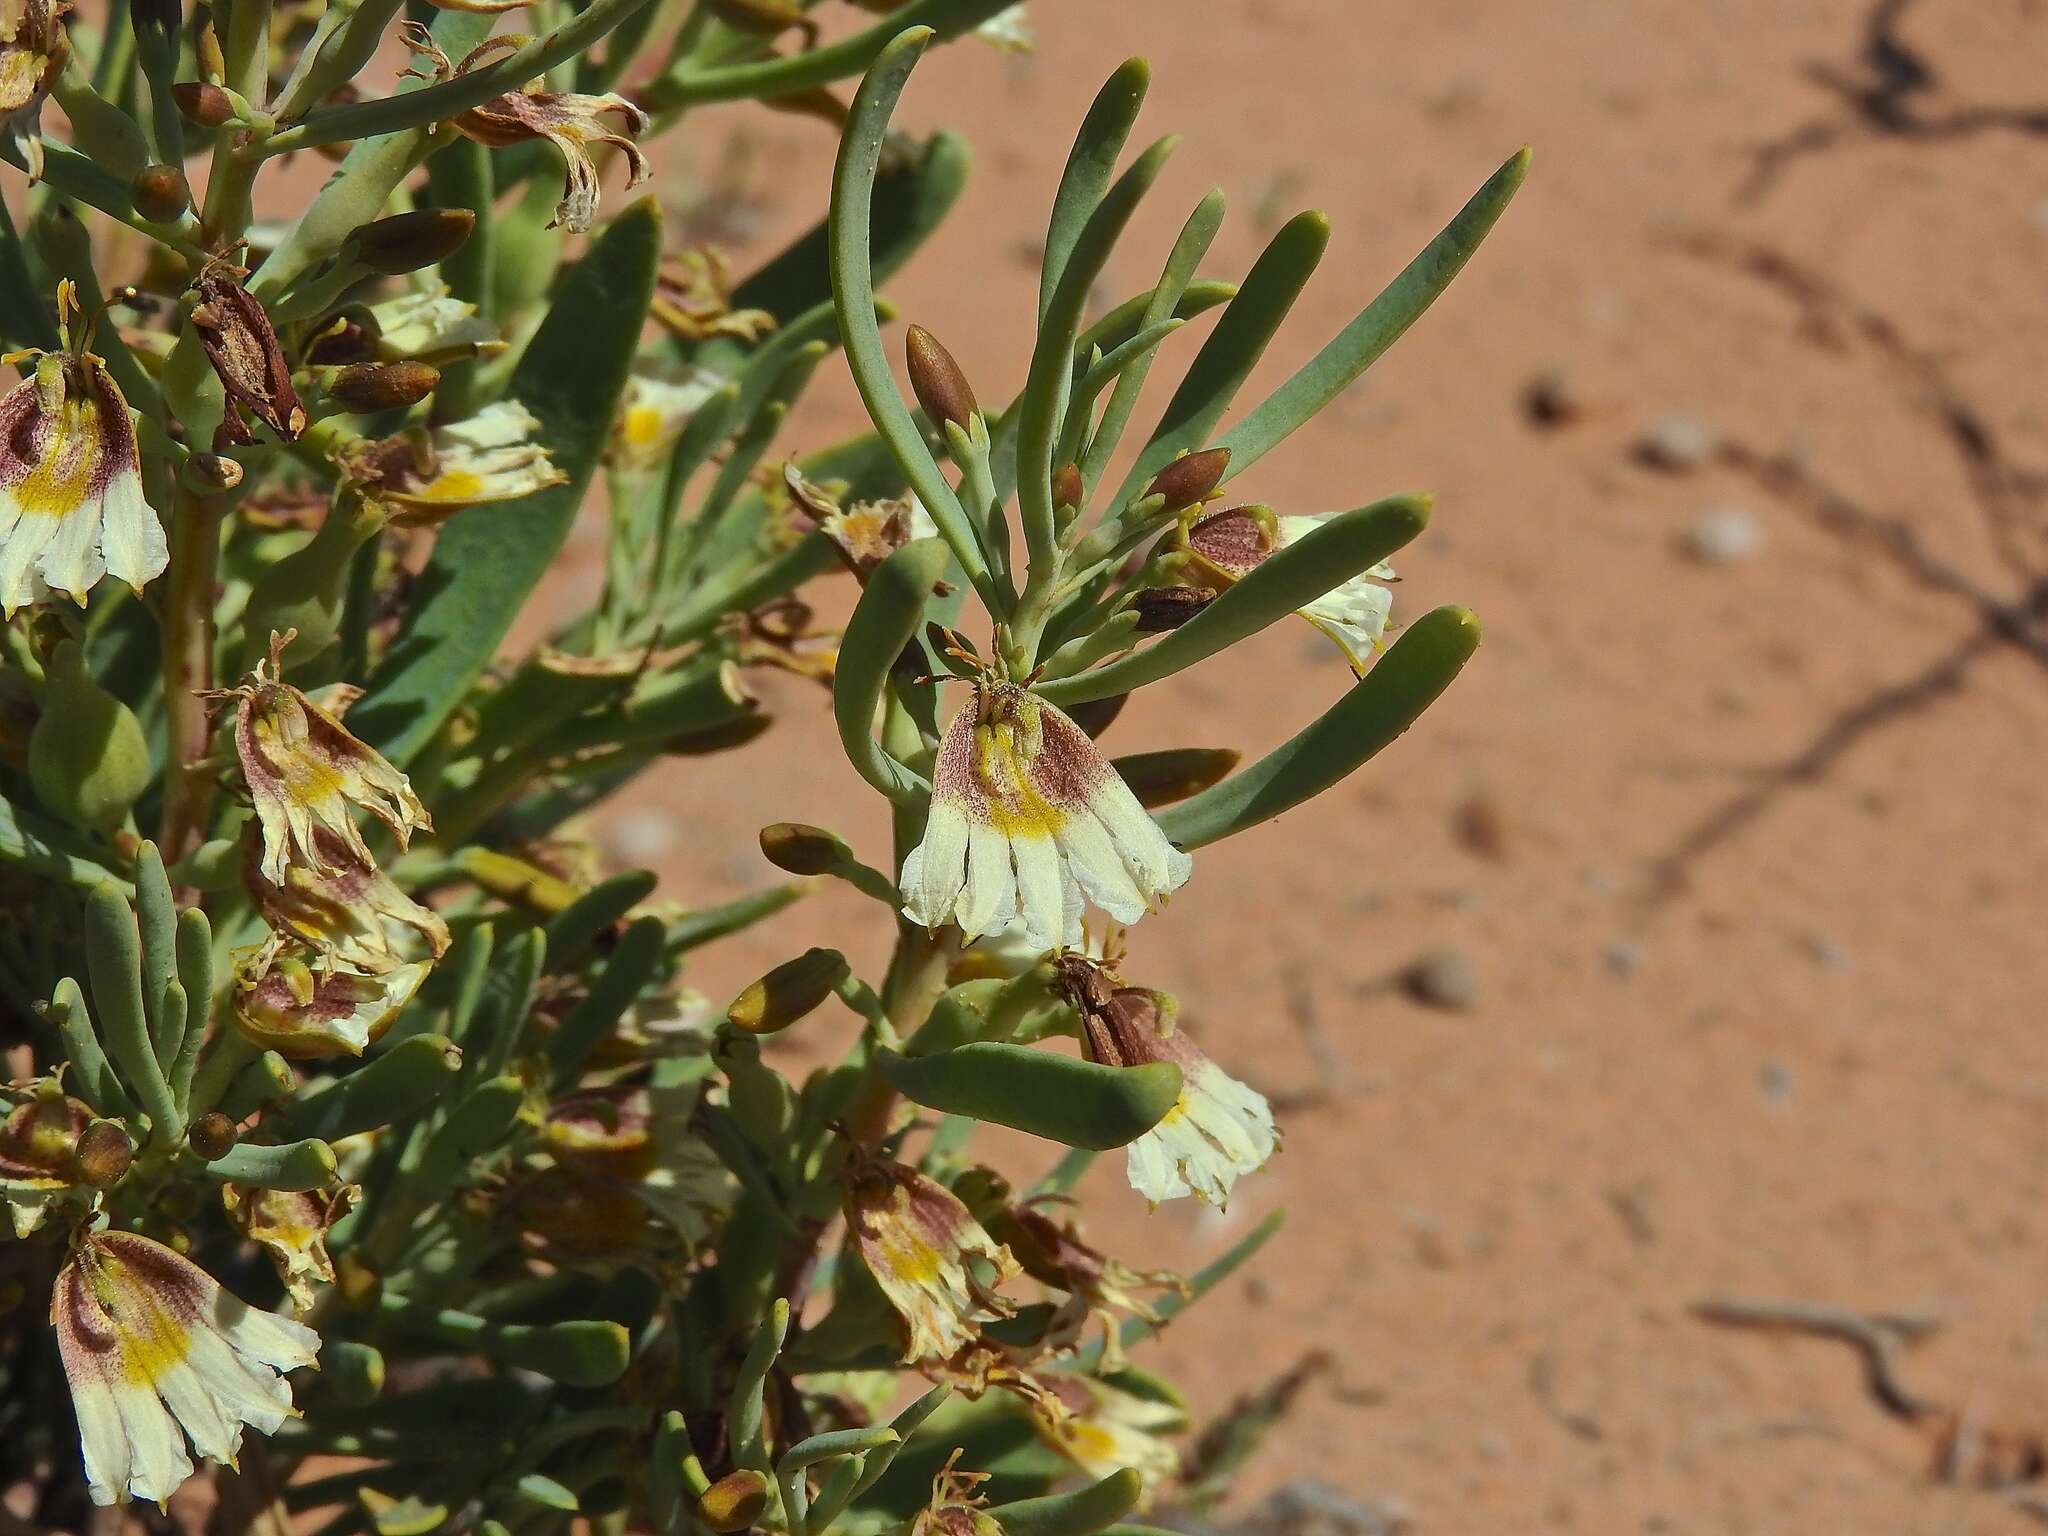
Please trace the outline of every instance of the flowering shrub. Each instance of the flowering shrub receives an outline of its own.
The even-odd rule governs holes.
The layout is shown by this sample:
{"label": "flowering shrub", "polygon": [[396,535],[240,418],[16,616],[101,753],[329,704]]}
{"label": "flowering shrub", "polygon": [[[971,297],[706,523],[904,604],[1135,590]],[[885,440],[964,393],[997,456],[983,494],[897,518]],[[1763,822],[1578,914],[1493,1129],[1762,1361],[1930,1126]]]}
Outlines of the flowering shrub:
{"label": "flowering shrub", "polygon": [[[1199,276],[1223,198],[1196,207],[1151,288],[1090,318],[1090,295],[1171,140],[1116,168],[1146,88],[1141,63],[1117,70],[1085,119],[1052,207],[1026,382],[993,412],[929,332],[906,332],[911,408],[891,378],[874,281],[904,263],[958,197],[967,162],[957,139],[891,136],[890,111],[927,44],[977,31],[1014,47],[1023,21],[999,0],[870,0],[852,21],[796,0],[533,0],[530,34],[492,34],[506,0],[129,2],[91,20],[64,0],[0,0],[0,100],[24,223],[0,240],[0,326],[22,379],[0,402],[0,1048],[0,1486],[35,1523],[76,1525],[87,1502],[167,1501],[208,1462],[221,1526],[433,1530],[867,1531],[1089,1536],[1171,1489],[1182,1404],[1127,1354],[1257,1248],[1270,1222],[1192,1278],[1134,1268],[1083,1237],[1067,1194],[1095,1154],[1116,1148],[1145,1199],[1224,1202],[1279,1146],[1269,1105],[1217,1066],[1125,956],[1123,930],[1163,911],[1210,845],[1313,798],[1395,739],[1452,680],[1478,639],[1463,609],[1393,621],[1390,558],[1425,526],[1422,497],[1296,517],[1223,494],[1389,347],[1461,268],[1522,179],[1519,155],[1313,360],[1225,427],[1235,396],[1324,249],[1319,216],[1287,223],[1241,284]],[[824,679],[848,763],[891,807],[895,846],[870,863],[825,828],[784,820],[758,833],[768,860],[800,879],[709,911],[659,898],[647,873],[602,874],[577,819],[630,779],[745,746],[768,725],[742,674],[765,665]],[[646,181],[659,137],[697,104],[750,97],[831,115],[843,129],[829,218],[743,279],[711,248],[671,248],[652,200],[604,207],[605,157]],[[1296,613],[1337,642],[1330,710],[1265,759],[1169,745],[1111,759],[1099,744],[1124,699]],[[783,908],[821,878],[870,896],[896,947],[877,979],[821,946],[781,963],[722,1007],[687,986],[690,953]],[[604,592],[524,656],[503,644],[600,476],[608,537]],[[867,436],[778,459],[790,406],[838,347],[875,423]],[[1149,372],[1183,324],[1212,309],[1214,324],[1128,468],[1111,472]],[[859,1023],[845,1059],[791,1082],[764,1042],[835,1001]],[[978,1124],[1010,1126],[1065,1149],[1028,1185],[974,1160]],[[269,167],[311,153],[340,163],[293,221],[259,221]],[[821,631],[798,594],[839,568],[861,587],[843,635]],[[395,52],[411,61],[384,95],[368,89]]]}

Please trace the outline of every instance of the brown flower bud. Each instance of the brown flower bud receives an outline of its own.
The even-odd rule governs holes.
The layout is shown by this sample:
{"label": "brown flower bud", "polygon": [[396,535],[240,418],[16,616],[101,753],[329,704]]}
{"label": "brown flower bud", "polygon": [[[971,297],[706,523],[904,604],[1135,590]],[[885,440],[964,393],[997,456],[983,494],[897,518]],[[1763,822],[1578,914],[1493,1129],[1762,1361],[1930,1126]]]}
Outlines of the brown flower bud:
{"label": "brown flower bud", "polygon": [[836,950],[814,948],[778,966],[744,989],[730,1006],[726,1017],[737,1028],[757,1036],[772,1033],[793,1025],[820,1005],[849,974],[846,959]]}
{"label": "brown flower bud", "polygon": [[417,362],[357,363],[341,368],[328,383],[327,392],[331,399],[353,412],[368,412],[409,406],[431,395],[439,381],[439,371],[430,365]]}
{"label": "brown flower bud", "polygon": [[369,359],[373,354],[373,341],[369,331],[360,321],[343,316],[336,318],[306,345],[303,356],[306,363],[312,366],[338,366]]}
{"label": "brown flower bud", "polygon": [[962,370],[949,352],[923,327],[911,324],[905,339],[907,370],[915,397],[935,426],[949,421],[966,430],[971,418],[980,413],[975,396]]}
{"label": "brown flower bud", "polygon": [[769,1496],[768,1481],[759,1471],[743,1469],[727,1475],[711,1485],[699,1498],[697,1508],[698,1516],[715,1532],[730,1533],[748,1529],[765,1512]]}
{"label": "brown flower bud", "polygon": [[358,261],[376,272],[390,276],[408,273],[444,260],[464,246],[475,226],[475,213],[463,208],[428,208],[392,215],[358,227],[350,235]]}
{"label": "brown flower bud", "polygon": [[842,839],[822,828],[802,823],[782,822],[763,827],[759,835],[760,848],[769,862],[785,872],[800,875],[818,875],[830,871],[848,856],[849,851]]}
{"label": "brown flower bud", "polygon": [[79,1180],[90,1187],[108,1189],[120,1181],[132,1163],[134,1147],[126,1131],[119,1123],[109,1120],[96,1120],[83,1129],[74,1148],[74,1163]]}
{"label": "brown flower bud", "polygon": [[1183,455],[1160,470],[1144,493],[1146,497],[1157,495],[1163,497],[1166,510],[1174,510],[1198,504],[1220,484],[1229,461],[1230,451],[1224,448],[1211,448]]}
{"label": "brown flower bud", "polygon": [[187,1133],[188,1142],[195,1154],[205,1161],[212,1162],[223,1156],[237,1144],[237,1130],[234,1122],[221,1112],[214,1111],[200,1117],[194,1121]]}
{"label": "brown flower bud", "polygon": [[137,173],[132,183],[131,194],[137,214],[151,222],[164,223],[175,221],[191,207],[190,187],[181,169],[165,164],[149,164]]}
{"label": "brown flower bud", "polygon": [[1177,585],[1144,589],[1133,598],[1132,606],[1138,617],[1137,633],[1159,633],[1177,629],[1205,609],[1217,597],[1215,592],[1196,586]]}
{"label": "brown flower bud", "polygon": [[1052,476],[1052,494],[1055,508],[1079,508],[1086,494],[1085,487],[1079,468],[1071,462],[1057,469]]}
{"label": "brown flower bud", "polygon": [[210,82],[178,82],[170,88],[173,99],[182,114],[197,125],[207,128],[220,128],[238,116],[232,99],[224,89]]}

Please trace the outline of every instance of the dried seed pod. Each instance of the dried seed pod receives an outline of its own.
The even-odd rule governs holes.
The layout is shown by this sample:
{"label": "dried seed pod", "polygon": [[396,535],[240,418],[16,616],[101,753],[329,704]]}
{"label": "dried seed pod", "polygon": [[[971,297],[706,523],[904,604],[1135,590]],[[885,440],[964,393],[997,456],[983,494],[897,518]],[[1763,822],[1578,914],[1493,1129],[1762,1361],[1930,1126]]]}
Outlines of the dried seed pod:
{"label": "dried seed pod", "polygon": [[212,261],[202,271],[196,283],[199,300],[191,315],[209,362],[228,396],[228,410],[220,431],[228,443],[253,442],[246,415],[252,415],[283,441],[294,441],[307,425],[307,416],[290,381],[290,368],[264,306],[241,284],[239,269],[224,261]]}
{"label": "dried seed pod", "polygon": [[1055,471],[1052,480],[1053,501],[1056,508],[1078,509],[1085,497],[1085,485],[1078,467],[1071,462],[1062,466]]}
{"label": "dried seed pod", "polygon": [[791,1026],[820,1005],[849,974],[845,957],[835,950],[815,948],[778,966],[742,991],[729,1008],[726,1017],[735,1027],[755,1035],[769,1034]]}
{"label": "dried seed pod", "polygon": [[383,275],[402,275],[445,260],[463,247],[474,228],[476,216],[471,210],[459,208],[428,208],[392,215],[358,227],[347,237],[359,262]]}
{"label": "dried seed pod", "polygon": [[910,325],[905,340],[907,370],[914,394],[922,408],[935,425],[951,422],[966,430],[971,419],[980,412],[972,389],[957,362],[936,338],[922,326]]}
{"label": "dried seed pod", "polygon": [[182,171],[176,167],[164,164],[149,164],[137,173],[132,183],[131,194],[137,214],[152,222],[167,223],[177,220],[191,208],[190,187]]}
{"label": "dried seed pod", "polygon": [[208,82],[179,82],[171,87],[172,97],[180,112],[188,119],[201,127],[216,129],[236,120],[237,112],[232,99],[223,88]]}
{"label": "dried seed pod", "polygon": [[112,1120],[95,1120],[80,1133],[73,1153],[74,1165],[80,1181],[94,1188],[110,1188],[124,1176],[133,1161],[134,1145],[122,1125]]}
{"label": "dried seed pod", "polygon": [[439,371],[428,364],[414,362],[361,363],[345,366],[328,382],[327,396],[352,412],[371,412],[409,406],[427,398],[439,384]]}
{"label": "dried seed pod", "polygon": [[1209,606],[1217,596],[1215,592],[1199,586],[1173,585],[1145,589],[1132,598],[1132,606],[1138,616],[1137,633],[1159,633],[1177,629]]}
{"label": "dried seed pod", "polygon": [[1225,448],[1211,448],[1183,455],[1161,469],[1146,489],[1145,497],[1162,496],[1166,510],[1175,510],[1197,504],[1215,490],[1222,480],[1230,458],[1230,451]]}
{"label": "dried seed pod", "polygon": [[827,873],[849,857],[850,850],[844,841],[825,829],[803,823],[783,822],[764,827],[759,835],[760,848],[769,862],[788,873],[807,876]]}
{"label": "dried seed pod", "polygon": [[187,1139],[194,1153],[205,1161],[211,1162],[223,1156],[237,1144],[236,1124],[223,1113],[215,1111],[198,1118],[188,1130]]}
{"label": "dried seed pod", "polygon": [[719,1479],[699,1496],[697,1510],[699,1516],[714,1532],[731,1533],[746,1530],[756,1522],[766,1509],[769,1498],[769,1482],[758,1470],[742,1469]]}

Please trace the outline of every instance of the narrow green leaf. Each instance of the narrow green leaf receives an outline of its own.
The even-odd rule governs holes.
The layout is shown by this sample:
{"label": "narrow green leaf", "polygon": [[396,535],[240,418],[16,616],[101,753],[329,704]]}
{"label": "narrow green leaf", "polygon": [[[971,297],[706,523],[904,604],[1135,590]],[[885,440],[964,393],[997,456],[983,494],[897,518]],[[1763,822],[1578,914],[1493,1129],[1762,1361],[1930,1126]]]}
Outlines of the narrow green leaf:
{"label": "narrow green leaf", "polygon": [[377,1128],[407,1121],[431,1107],[460,1073],[463,1052],[445,1035],[426,1033],[410,1037],[382,1053],[320,1093],[289,1106],[284,1121],[293,1133],[330,1142]]}
{"label": "narrow green leaf", "polygon": [[932,588],[945,569],[947,550],[943,542],[930,538],[913,541],[892,554],[870,576],[845,630],[837,661],[834,682],[834,715],[843,747],[856,770],[881,793],[899,801],[912,798],[927,790],[922,778],[885,752],[873,734],[885,686],[902,650],[921,629]]}
{"label": "narrow green leaf", "polygon": [[878,1070],[906,1097],[926,1107],[1007,1126],[1071,1146],[1103,1150],[1124,1145],[1153,1128],[1173,1107],[1182,1089],[1179,1067],[1163,1062],[1130,1068],[1103,1066],[1048,1050],[998,1043],[973,1043],[941,1054],[912,1058],[885,1053],[877,1057]]}
{"label": "narrow green leaf", "polygon": [[1150,80],[1150,65],[1142,58],[1131,58],[1121,65],[1097,93],[1078,131],[1055,194],[1041,265],[1039,317],[1042,329],[1059,282],[1086,223],[1098,207],[1142,107]]}
{"label": "narrow green leaf", "polygon": [[1211,331],[1110,504],[1120,508],[1180,453],[1209,447],[1212,432],[1287,316],[1326,249],[1330,231],[1329,219],[1317,211],[1297,215],[1274,234]]}
{"label": "narrow green leaf", "polygon": [[1507,161],[1424,250],[1328,345],[1219,439],[1233,453],[1226,479],[1240,474],[1324,408],[1364,372],[1423,314],[1471,257],[1521,185],[1527,170],[1530,152],[1525,148]]}
{"label": "narrow green leaf", "polygon": [[933,34],[929,27],[909,27],[883,47],[855,95],[835,165],[829,225],[832,283],[848,365],[871,419],[971,581],[994,612],[1002,611],[973,525],[939,467],[895,385],[877,324],[870,249],[873,186],[889,119],[911,71]]}
{"label": "narrow green leaf", "polygon": [[663,111],[712,102],[770,98],[813,89],[862,72],[909,27],[918,26],[943,39],[958,36],[1007,8],[1006,0],[912,0],[875,24],[836,43],[789,55],[688,74],[666,75],[654,81],[641,95],[649,110]]}
{"label": "narrow green leaf", "polygon": [[163,992],[175,976],[175,936],[177,912],[161,855],[153,842],[144,840],[137,849],[135,910],[139,933],[142,997],[158,1064],[167,1075],[171,1070],[182,1042],[182,1026],[176,1039],[171,1037],[163,1015]]}
{"label": "narrow green leaf", "polygon": [[130,1111],[130,1101],[94,1032],[93,1021],[78,983],[67,976],[57,982],[45,1014],[59,1031],[72,1069],[69,1090],[105,1118],[125,1118]]}
{"label": "narrow green leaf", "polygon": [[1217,841],[1273,817],[1325,791],[1398,738],[1451,683],[1476,648],[1480,637],[1479,621],[1466,609],[1448,606],[1430,612],[1410,626],[1334,707],[1289,741],[1242,772],[1159,814],[1158,821],[1169,840],[1187,850]]}
{"label": "narrow green leaf", "polygon": [[161,1147],[172,1143],[183,1133],[183,1122],[151,1040],[142,991],[140,938],[128,901],[112,883],[103,881],[88,894],[85,934],[94,1016],[110,1057],[126,1085],[151,1120],[151,1145]]}
{"label": "narrow green leaf", "polygon": [[324,1140],[308,1139],[279,1145],[239,1144],[204,1166],[206,1174],[218,1180],[284,1191],[305,1191],[321,1188],[334,1179],[338,1165],[333,1150]]}
{"label": "narrow green leaf", "polygon": [[608,956],[600,973],[585,995],[562,1020],[548,1046],[548,1055],[557,1083],[572,1081],[598,1043],[614,1030],[626,1010],[654,976],[662,957],[665,934],[661,920],[647,916],[631,924]]}
{"label": "narrow green leaf", "polygon": [[671,953],[680,954],[754,925],[789,906],[812,888],[810,881],[795,881],[773,886],[720,905],[691,912],[675,920],[669,928],[666,942]]}
{"label": "narrow green leaf", "polygon": [[1000,1505],[988,1512],[1006,1536],[1089,1536],[1111,1525],[1134,1508],[1143,1491],[1143,1480],[1135,1470],[1123,1469],[1084,1489]]}
{"label": "narrow green leaf", "polygon": [[871,1426],[815,1434],[790,1447],[776,1462],[777,1475],[785,1478],[825,1460],[869,1451],[898,1443],[898,1433],[892,1426]]}
{"label": "narrow green leaf", "polygon": [[587,957],[599,936],[611,930],[631,910],[647,900],[658,886],[658,878],[651,871],[625,871],[590,889],[551,920],[546,929],[547,974],[563,974],[575,969]]}
{"label": "narrow green leaf", "polygon": [[567,482],[506,504],[483,506],[456,515],[441,533],[421,582],[422,596],[350,717],[351,729],[394,761],[405,763],[433,737],[492,656],[565,539],[607,438],[653,291],[663,238],[658,207],[647,198],[623,212],[565,277],[547,317],[522,356],[507,391],[542,422],[538,433]]}
{"label": "narrow green leaf", "polygon": [[1152,144],[1117,181],[1086,220],[1060,270],[1059,281],[1040,326],[1024,388],[1019,397],[1017,484],[1020,515],[1035,579],[1042,580],[1053,557],[1054,531],[1051,479],[1055,444],[1067,405],[1074,353],[1089,295],[1137,205],[1155,181],[1179,140],[1171,135]]}
{"label": "narrow green leaf", "polygon": [[1293,612],[1388,557],[1416,537],[1428,523],[1429,498],[1399,495],[1332,518],[1298,541],[1266,559],[1183,626],[1160,637],[1155,643],[1099,668],[1039,684],[1037,693],[1062,707],[1131,692],[1213,656]]}
{"label": "narrow green leaf", "polygon": [[472,1349],[498,1361],[542,1375],[568,1387],[598,1388],[615,1383],[630,1364],[630,1340],[625,1328],[611,1321],[580,1320],[544,1325],[503,1324],[455,1309],[438,1309],[387,1294],[379,1306],[384,1315],[402,1328],[465,1349]]}

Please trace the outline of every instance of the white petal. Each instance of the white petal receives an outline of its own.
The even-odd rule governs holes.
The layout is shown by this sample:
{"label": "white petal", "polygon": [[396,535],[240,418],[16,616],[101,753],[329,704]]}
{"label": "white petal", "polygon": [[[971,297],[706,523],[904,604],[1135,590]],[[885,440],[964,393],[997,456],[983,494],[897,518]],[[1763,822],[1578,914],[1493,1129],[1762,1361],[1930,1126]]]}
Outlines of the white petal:
{"label": "white petal", "polygon": [[54,520],[54,528],[38,563],[38,572],[50,587],[81,600],[106,571],[100,545],[100,503],[89,499],[72,511]]}
{"label": "white petal", "polygon": [[1120,778],[1110,775],[1089,794],[1089,810],[1102,823],[1142,899],[1148,907],[1186,882],[1191,872],[1192,857],[1173,847],[1155,822]]}
{"label": "white petal", "polygon": [[[223,1337],[236,1351],[281,1371],[315,1365],[321,1337],[314,1329],[284,1317],[249,1306],[222,1289],[213,1305],[213,1323]],[[283,1400],[290,1402],[288,1389]]]}
{"label": "white petal", "polygon": [[1129,1144],[1127,1151],[1127,1179],[1133,1189],[1155,1205],[1193,1192],[1182,1179],[1159,1130],[1155,1129]]}
{"label": "white petal", "polygon": [[1137,922],[1148,910],[1144,894],[1133,881],[1107,829],[1088,809],[1081,809],[1062,826],[1059,840],[1071,875],[1088,897],[1117,921],[1128,924]]}
{"label": "white petal", "polygon": [[123,471],[111,480],[104,496],[100,537],[106,572],[138,589],[161,574],[169,563],[167,545],[161,521],[144,498],[139,475]]}
{"label": "white petal", "polygon": [[70,1377],[70,1387],[79,1430],[82,1455],[90,1496],[95,1504],[105,1506],[119,1503],[126,1495],[130,1472],[130,1449],[113,1388],[96,1372],[87,1370]]}
{"label": "white petal", "polygon": [[168,1410],[150,1387],[125,1382],[111,1391],[118,1410],[131,1461],[126,1492],[162,1505],[191,1474],[193,1468],[180,1431]]}
{"label": "white petal", "polygon": [[1052,837],[1024,836],[1012,842],[1017,888],[1017,905],[1025,927],[1026,942],[1042,950],[1049,949],[1063,937],[1066,929],[1067,889],[1073,882],[1065,870],[1060,852]]}
{"label": "white petal", "polygon": [[942,798],[934,798],[923,841],[906,857],[901,880],[906,916],[930,929],[950,921],[957,896],[965,882],[969,822],[960,808]]}
{"label": "white petal", "polygon": [[19,505],[10,494],[0,490],[0,506],[18,514],[11,530],[0,542],[0,605],[8,614],[35,601],[38,595],[35,569],[48,542],[56,531],[56,519],[44,514],[19,515]]}
{"label": "white petal", "polygon": [[[970,825],[966,882],[955,909],[955,919],[965,936],[971,939],[996,929],[1017,914],[1017,890],[1009,839],[997,827],[984,822]],[[1026,913],[1027,934],[1031,929],[1030,914]]]}

